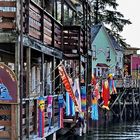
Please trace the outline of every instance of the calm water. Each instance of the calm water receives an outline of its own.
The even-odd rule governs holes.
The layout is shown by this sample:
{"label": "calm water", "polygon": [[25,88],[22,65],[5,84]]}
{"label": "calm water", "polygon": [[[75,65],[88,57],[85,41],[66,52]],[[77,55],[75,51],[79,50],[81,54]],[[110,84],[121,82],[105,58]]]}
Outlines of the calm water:
{"label": "calm water", "polygon": [[140,121],[138,122],[131,122],[131,123],[129,122],[125,123],[123,122],[115,124],[111,124],[110,126],[97,128],[92,128],[88,134],[84,136],[74,136],[73,133],[69,134],[66,135],[65,138],[61,139],[62,140],[140,140]]}

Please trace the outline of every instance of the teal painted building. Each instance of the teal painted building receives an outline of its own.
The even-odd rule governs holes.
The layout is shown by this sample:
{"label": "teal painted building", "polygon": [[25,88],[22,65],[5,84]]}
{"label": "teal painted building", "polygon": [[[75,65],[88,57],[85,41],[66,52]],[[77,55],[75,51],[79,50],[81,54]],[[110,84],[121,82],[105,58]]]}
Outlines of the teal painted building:
{"label": "teal painted building", "polygon": [[102,24],[98,24],[93,26],[92,25],[91,32],[92,56],[92,74],[96,75],[97,76],[101,76],[105,77],[109,74],[107,73],[111,73],[116,76],[117,75],[119,75],[122,70],[123,64],[123,51],[119,45],[115,40],[113,36],[110,36],[106,30],[104,25]]}

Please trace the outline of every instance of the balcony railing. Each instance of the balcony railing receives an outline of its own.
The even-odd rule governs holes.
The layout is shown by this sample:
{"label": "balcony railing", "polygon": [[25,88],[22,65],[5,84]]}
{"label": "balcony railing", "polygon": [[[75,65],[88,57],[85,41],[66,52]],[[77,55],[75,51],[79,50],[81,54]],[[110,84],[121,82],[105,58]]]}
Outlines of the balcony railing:
{"label": "balcony railing", "polygon": [[[24,138],[29,137],[32,139],[39,139],[38,136],[38,110],[37,99],[30,98],[30,100],[25,100],[25,102],[23,104],[23,109],[22,113],[23,117],[22,122],[23,132],[23,136]],[[59,120],[59,111],[58,100],[58,96],[53,96],[53,108],[52,119],[51,130],[49,130],[49,124],[47,108],[48,104],[47,103],[47,97],[43,97],[45,98],[45,113],[44,118],[45,116],[44,129],[44,133],[45,137],[46,137],[53,133],[55,129],[57,131],[59,129],[60,129],[58,122]],[[29,112],[28,116],[27,114],[27,109]],[[28,104],[30,103],[30,105]],[[29,108],[28,106],[29,105]]]}
{"label": "balcony railing", "polygon": [[65,54],[75,54],[73,53],[78,54],[83,53],[83,31],[80,26],[64,26],[63,29],[64,29],[63,31],[64,35],[63,33],[64,37],[63,44],[63,50]]}
{"label": "balcony railing", "polygon": [[[23,33],[47,45],[58,48],[58,49],[62,49],[63,44],[64,46],[64,51],[67,55],[67,53],[72,53],[73,50],[77,50],[78,53],[86,53],[87,48],[89,48],[90,42],[90,29],[86,27],[86,31],[83,31],[80,26],[66,26],[63,31],[62,30],[62,25],[58,22],[46,11],[34,2],[35,1],[30,0],[29,3],[23,1]],[[16,23],[20,22],[15,20],[19,20],[19,18],[15,16],[20,16],[19,13],[20,7],[16,7],[18,1],[14,0],[8,1],[0,1],[0,29],[16,29]],[[63,37],[62,32],[65,34],[64,35],[64,43],[61,41],[63,41]]]}
{"label": "balcony railing", "polygon": [[123,88],[121,87],[130,88],[138,88],[140,84],[140,80],[138,79],[134,79],[127,77],[122,78],[124,79],[116,79],[115,81],[117,89],[118,88]]}
{"label": "balcony railing", "polygon": [[[56,21],[53,17],[42,8],[34,2],[32,0],[28,3],[24,1],[23,4],[23,33],[33,38],[42,42],[46,45],[51,45],[49,46],[55,47],[61,49],[61,44],[62,38],[61,40],[62,34],[62,25]],[[17,18],[17,15],[20,16],[19,13],[20,7],[16,7],[18,1],[14,0],[8,1],[0,1],[0,29],[5,30],[11,30],[16,29],[16,22],[18,23],[20,22],[15,20],[19,20],[19,18]]]}
{"label": "balcony railing", "polygon": [[[25,30],[28,35],[38,40],[43,42],[44,44],[56,47],[57,48],[61,49],[61,44],[62,38],[61,40],[62,34],[62,25],[55,20],[52,16],[45,11],[35,3],[32,0],[29,4],[29,13],[28,12],[28,11],[24,14],[27,15],[29,14],[29,16],[24,16],[30,19],[25,20]],[[25,2],[26,8],[27,6]]]}

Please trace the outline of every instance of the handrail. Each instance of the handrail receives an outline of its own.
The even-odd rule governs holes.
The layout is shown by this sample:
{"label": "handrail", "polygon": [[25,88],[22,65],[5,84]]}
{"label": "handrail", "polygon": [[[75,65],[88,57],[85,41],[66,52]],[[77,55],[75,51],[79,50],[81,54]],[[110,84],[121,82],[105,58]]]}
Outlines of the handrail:
{"label": "handrail", "polygon": [[117,97],[111,106],[110,109],[111,110],[115,104],[117,100],[121,99],[124,94],[126,90],[125,88],[122,94],[118,94],[120,95],[118,96]]}

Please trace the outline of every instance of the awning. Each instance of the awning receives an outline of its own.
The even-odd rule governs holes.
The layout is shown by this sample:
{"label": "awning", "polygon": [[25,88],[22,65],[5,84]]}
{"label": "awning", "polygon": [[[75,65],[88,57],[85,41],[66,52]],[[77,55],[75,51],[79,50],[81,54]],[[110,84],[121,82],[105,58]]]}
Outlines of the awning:
{"label": "awning", "polygon": [[96,67],[103,67],[108,68],[109,66],[107,64],[103,63],[97,63]]}

